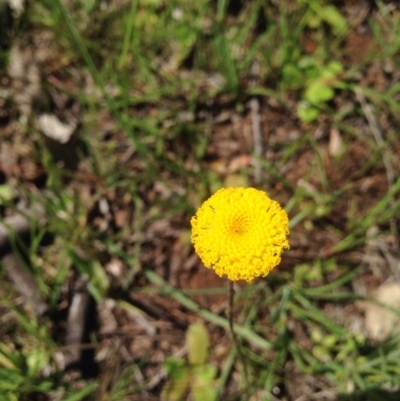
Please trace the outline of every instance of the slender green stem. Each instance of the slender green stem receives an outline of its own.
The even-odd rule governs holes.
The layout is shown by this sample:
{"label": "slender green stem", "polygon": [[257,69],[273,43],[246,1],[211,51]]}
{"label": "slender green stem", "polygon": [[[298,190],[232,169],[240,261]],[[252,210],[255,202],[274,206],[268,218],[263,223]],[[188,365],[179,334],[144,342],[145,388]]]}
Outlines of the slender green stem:
{"label": "slender green stem", "polygon": [[245,393],[249,389],[248,375],[246,361],[244,354],[243,354],[240,342],[237,337],[234,326],[234,312],[233,308],[234,304],[234,292],[233,281],[229,280],[229,309],[228,314],[229,326],[233,342],[237,351],[238,357],[241,364],[242,364],[245,384],[244,382]]}

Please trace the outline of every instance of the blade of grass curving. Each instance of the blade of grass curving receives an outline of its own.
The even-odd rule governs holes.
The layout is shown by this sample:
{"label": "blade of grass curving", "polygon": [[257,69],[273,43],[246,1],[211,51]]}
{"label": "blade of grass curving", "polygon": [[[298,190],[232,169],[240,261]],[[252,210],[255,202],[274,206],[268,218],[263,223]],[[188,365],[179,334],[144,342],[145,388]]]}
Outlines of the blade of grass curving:
{"label": "blade of grass curving", "polygon": [[290,220],[289,224],[289,228],[292,229],[297,225],[307,218],[312,212],[315,208],[316,207],[312,206],[303,211],[300,212],[292,218]]}
{"label": "blade of grass curving", "polygon": [[309,300],[304,297],[297,291],[293,291],[293,297],[301,306],[301,307],[294,302],[290,302],[289,308],[294,315],[299,319],[303,321],[306,320],[311,320],[322,325],[327,330],[338,336],[344,336],[346,332],[344,328],[340,326],[335,323],[330,319],[318,308],[313,305]]}
{"label": "blade of grass curving", "polygon": [[233,96],[237,96],[239,87],[239,78],[235,60],[233,59],[230,47],[230,43],[226,37],[225,30],[221,24],[215,24],[214,29],[215,37],[214,44],[215,54],[215,58],[217,59],[221,74],[226,77],[227,87],[232,93]]}
{"label": "blade of grass curving", "polygon": [[96,274],[93,268],[96,262],[91,259],[85,260],[79,256],[74,247],[66,243],[66,250],[69,257],[78,271],[84,276],[86,276],[90,279],[87,285],[87,289],[96,301],[96,302],[101,303],[103,299],[103,295],[101,290],[97,279]]}
{"label": "blade of grass curving", "polygon": [[340,293],[326,294],[312,294],[314,295],[307,294],[307,297],[314,300],[335,301],[346,301],[353,300],[351,301],[361,300],[365,300],[365,297],[358,295],[355,294],[351,292],[338,292]]}
{"label": "blade of grass curving", "polygon": [[360,226],[349,235],[344,238],[337,244],[333,247],[332,252],[333,254],[347,250],[357,245],[364,243],[366,239],[363,235],[370,226],[377,224],[382,224],[398,214],[400,210],[400,199],[393,203],[392,202],[393,199],[397,199],[400,191],[400,178],[398,178],[394,185],[389,189],[384,197],[374,206],[367,212],[363,216],[360,222]]}
{"label": "blade of grass curving", "polygon": [[[364,371],[366,372],[371,370],[371,369],[376,367],[379,368],[381,367],[382,363],[381,357],[378,355],[376,358],[368,360],[365,362],[358,364],[357,367],[360,371]],[[386,364],[392,363],[396,363],[399,360],[400,356],[400,349],[393,349],[390,353],[386,354],[385,355]],[[398,348],[399,344],[397,344]]]}
{"label": "blade of grass curving", "polygon": [[[272,391],[276,381],[276,375],[277,371],[281,371],[285,363],[289,349],[280,345],[279,350],[271,363],[270,363],[266,373],[266,377],[263,378],[264,388],[268,392]],[[285,346],[289,344],[289,339],[287,338]]]}
{"label": "blade of grass curving", "polygon": [[50,311],[55,311],[61,295],[64,284],[67,278],[70,271],[71,266],[69,262],[70,260],[67,254],[63,248],[60,253],[60,257],[55,267],[55,275],[53,283],[51,288],[49,300],[49,305]]}
{"label": "blade of grass curving", "polygon": [[128,53],[131,42],[134,32],[135,23],[137,10],[138,8],[139,0],[132,0],[131,9],[130,14],[128,20],[128,25],[125,34],[122,50],[119,62],[119,66],[120,68],[124,68],[126,66]]}
{"label": "blade of grass curving", "polygon": [[[248,2],[243,6],[241,11],[237,18],[241,23],[237,25],[237,31],[234,36],[233,39],[235,43],[239,48],[243,49],[246,44],[254,42],[253,35],[253,30],[258,20],[261,7],[261,0],[256,0],[252,2]],[[249,49],[246,49],[246,55],[248,55]],[[238,59],[238,65],[241,63]]]}
{"label": "blade of grass curving", "polygon": [[326,295],[327,294],[348,282],[358,275],[358,273],[366,266],[362,264],[357,267],[341,277],[334,281],[326,285],[314,288],[307,288],[299,289],[303,296],[307,297],[308,296]]}
{"label": "blade of grass curving", "polygon": [[361,390],[363,391],[365,390],[367,386],[364,379],[360,374],[357,369],[353,369],[351,373],[351,377],[354,382],[356,385],[357,390]]}
{"label": "blade of grass curving", "polygon": [[227,9],[229,2],[228,0],[218,0],[217,5],[217,20],[219,21],[223,21],[225,18]]}
{"label": "blade of grass curving", "polygon": [[[185,289],[178,290],[183,294],[188,296],[205,295],[217,295],[226,294],[226,287],[216,287],[214,288]],[[170,293],[169,289],[166,290],[162,288],[156,287],[148,287],[144,286],[134,290],[139,293],[156,294],[161,295]],[[253,296],[254,290],[250,286],[238,290],[235,294],[235,298],[248,298]],[[263,307],[267,306],[279,299],[281,295],[281,289],[278,290],[266,299],[265,299],[263,303]],[[253,301],[252,306],[253,307],[255,306]]]}
{"label": "blade of grass curving", "polygon": [[88,51],[74,25],[65,7],[60,0],[55,0],[58,7],[66,23],[70,36],[77,47],[91,74],[96,84],[100,89],[107,105],[113,114],[121,128],[125,131],[132,141],[141,159],[149,155],[145,147],[136,136],[128,124],[121,115],[116,107],[112,98],[108,94],[106,90],[105,85]]}
{"label": "blade of grass curving", "polygon": [[[201,308],[198,304],[187,297],[179,290],[176,289],[156,273],[145,268],[143,271],[145,278],[149,280],[152,284],[170,291],[168,294],[183,306],[189,310],[198,314],[202,318],[207,321],[225,329],[225,330],[229,330],[229,324],[228,320],[217,315],[207,310]],[[234,329],[237,335],[248,341],[259,348],[265,350],[271,350],[273,347],[271,343],[258,335],[249,328],[244,326],[240,326],[235,324]]]}
{"label": "blade of grass curving", "polygon": [[322,186],[325,191],[329,191],[330,190],[329,186],[329,179],[328,179],[326,170],[324,165],[323,156],[321,155],[321,151],[320,146],[315,138],[310,136],[307,136],[308,142],[314,152],[316,164],[316,167],[313,167],[313,169],[317,170],[319,174],[320,182]]}
{"label": "blade of grass curving", "polygon": [[312,373],[316,371],[320,370],[321,362],[316,359],[312,354],[305,349],[301,347],[292,340],[288,345],[288,349],[294,360],[297,366],[303,371],[307,373]]}
{"label": "blade of grass curving", "polygon": [[[184,289],[180,290],[183,294],[187,296],[208,295],[217,295],[226,294],[226,288],[221,287],[219,288],[210,288],[188,289]],[[166,290],[162,288],[147,287],[144,287],[134,290],[138,293],[154,294],[161,295],[166,295],[170,293],[170,290]]]}
{"label": "blade of grass curving", "polygon": [[231,374],[234,364],[235,361],[237,357],[237,351],[235,347],[232,347],[230,352],[227,358],[226,358],[224,366],[222,368],[221,373],[219,379],[219,384],[217,389],[217,393],[215,399],[215,401],[219,400],[225,386],[228,381],[229,377]]}
{"label": "blade of grass curving", "polygon": [[91,394],[98,388],[99,384],[100,383],[96,381],[91,383],[90,383],[82,389],[78,391],[71,395],[64,398],[64,401],[79,401],[83,399]]}
{"label": "blade of grass curving", "polygon": [[382,348],[379,348],[379,357],[381,358],[382,362],[379,367],[380,373],[380,374],[384,376],[386,374],[384,373],[387,369],[387,366],[389,362],[387,359],[385,354],[384,353]]}
{"label": "blade of grass curving", "polygon": [[[371,208],[370,212],[365,215],[368,217],[367,221],[364,225],[368,228],[371,224],[375,223],[376,224],[385,222],[389,218],[396,214],[400,206],[400,199],[397,198],[400,192],[400,179],[399,177],[390,189],[389,189],[384,198],[373,207]],[[392,199],[398,199],[396,202],[391,205]]]}

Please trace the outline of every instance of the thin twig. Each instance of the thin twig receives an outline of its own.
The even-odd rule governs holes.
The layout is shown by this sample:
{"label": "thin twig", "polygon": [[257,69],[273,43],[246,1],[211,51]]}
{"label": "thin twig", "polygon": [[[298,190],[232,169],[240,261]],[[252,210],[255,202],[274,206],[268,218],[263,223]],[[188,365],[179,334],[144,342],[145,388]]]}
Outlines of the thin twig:
{"label": "thin twig", "polygon": [[[86,321],[90,304],[90,297],[87,286],[89,280],[87,276],[81,275],[75,283],[75,291],[70,306],[67,319],[66,345],[69,346],[79,345],[83,343],[84,339]],[[71,366],[79,362],[81,358],[81,349],[78,347],[72,347],[65,352],[64,357],[65,368]]]}
{"label": "thin twig", "polygon": [[262,155],[262,144],[261,123],[259,111],[260,109],[259,100],[255,97],[251,99],[250,104],[252,120],[252,125],[254,145],[254,178],[256,183],[259,183],[261,180],[261,172],[262,172],[261,168],[260,159]]}
{"label": "thin twig", "polygon": [[[259,101],[257,97],[253,97],[250,101],[250,105],[252,122],[252,126],[254,146],[254,156],[253,160],[254,166],[254,178],[256,183],[259,183],[261,180],[261,174],[262,172],[260,160],[262,156],[263,151],[262,134],[260,112],[260,105]],[[252,76],[253,74],[252,84],[254,87],[257,83],[257,78],[259,74],[260,67],[259,63],[255,62],[252,67]]]}

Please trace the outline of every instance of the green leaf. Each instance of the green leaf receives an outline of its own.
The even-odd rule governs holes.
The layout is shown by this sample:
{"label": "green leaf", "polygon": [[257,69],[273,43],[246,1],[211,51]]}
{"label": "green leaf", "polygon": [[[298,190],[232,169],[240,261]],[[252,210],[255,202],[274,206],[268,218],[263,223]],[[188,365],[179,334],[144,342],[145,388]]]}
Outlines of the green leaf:
{"label": "green leaf", "polygon": [[103,267],[98,261],[94,261],[92,264],[92,281],[94,285],[98,288],[102,295],[104,295],[107,291],[109,287],[110,283],[109,284],[109,279]]}
{"label": "green leaf", "polygon": [[343,34],[347,29],[347,25],[346,20],[339,12],[336,7],[329,5],[323,5],[319,10],[319,17],[331,26],[335,34]]}
{"label": "green leaf", "polygon": [[192,390],[191,390],[194,401],[215,401],[217,394],[217,390],[214,386],[214,378],[216,375],[216,368],[211,365],[207,364],[197,366],[192,370],[193,374]]}
{"label": "green leaf", "polygon": [[315,107],[311,105],[307,102],[301,102],[298,107],[297,112],[299,118],[304,122],[311,122],[318,118],[320,111]]}
{"label": "green leaf", "polygon": [[18,362],[11,351],[8,348],[5,344],[0,343],[0,367],[4,367],[9,370],[17,371],[18,373],[19,369]]}
{"label": "green leaf", "polygon": [[210,343],[208,332],[205,326],[202,322],[198,322],[190,325],[186,333],[186,344],[188,351],[188,359],[190,364],[193,365],[203,364],[206,362],[208,355],[208,351]]}
{"label": "green leaf", "polygon": [[344,70],[343,64],[338,61],[331,61],[327,66],[326,68],[332,73],[336,75],[341,74]]}
{"label": "green leaf", "polygon": [[12,200],[14,196],[14,192],[12,187],[10,185],[4,184],[2,185],[0,185],[0,205],[1,205]]}
{"label": "green leaf", "polygon": [[43,368],[47,365],[49,361],[49,357],[48,353],[41,349],[33,349],[26,358],[26,362],[28,370],[28,372],[27,372],[29,376],[37,376]]}
{"label": "green leaf", "polygon": [[11,391],[17,391],[23,385],[24,381],[24,377],[21,375],[13,371],[0,367],[0,392]]}
{"label": "green leaf", "polygon": [[303,75],[300,69],[300,68],[293,64],[288,64],[284,65],[282,70],[283,80],[290,88],[300,88],[304,84],[304,80]]}
{"label": "green leaf", "polygon": [[199,365],[192,368],[193,375],[194,375],[204,381],[210,381],[214,379],[216,375],[217,371],[215,367],[213,365],[209,364],[205,364],[203,365]]}
{"label": "green leaf", "polygon": [[310,16],[309,17],[307,21],[307,25],[312,29],[316,29],[320,27],[322,21],[319,15],[315,14]]}
{"label": "green leaf", "polygon": [[186,363],[183,359],[171,357],[166,359],[164,363],[164,367],[167,372],[168,375],[172,378],[174,378],[175,373],[178,372],[178,375],[180,370],[180,369],[185,368],[185,369],[190,367]]}
{"label": "green leaf", "polygon": [[318,69],[317,63],[315,57],[305,56],[303,56],[298,62],[297,64],[299,69],[305,70],[307,69],[315,71]]}
{"label": "green leaf", "polygon": [[318,81],[311,84],[306,90],[304,94],[304,98],[313,105],[317,105],[326,101],[331,100],[334,96],[334,89],[326,85],[325,85]]}
{"label": "green leaf", "polygon": [[185,362],[184,360],[175,358],[168,358],[165,362],[164,366],[167,372],[170,379],[163,388],[161,395],[161,400],[172,401],[181,401],[189,386],[190,376],[191,371],[189,366]]}

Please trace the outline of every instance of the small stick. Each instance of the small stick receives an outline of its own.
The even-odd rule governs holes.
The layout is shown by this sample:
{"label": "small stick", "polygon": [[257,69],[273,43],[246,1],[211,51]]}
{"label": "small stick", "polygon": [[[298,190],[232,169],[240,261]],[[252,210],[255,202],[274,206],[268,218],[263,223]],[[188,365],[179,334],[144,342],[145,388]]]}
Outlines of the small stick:
{"label": "small stick", "polygon": [[5,269],[8,278],[14,283],[17,290],[25,300],[33,309],[37,317],[38,316],[42,316],[48,311],[48,306],[41,294],[35,279],[31,273],[25,270],[21,265],[21,261],[13,253],[9,253],[2,257],[1,262]]}
{"label": "small stick", "polygon": [[[253,160],[254,166],[254,178],[256,183],[260,183],[262,170],[260,162],[262,155],[263,151],[262,134],[260,112],[260,105],[259,101],[257,97],[253,97],[250,101],[250,106],[252,122],[252,127],[254,146],[254,156]],[[252,73],[253,77],[252,81],[252,85],[255,86],[257,82],[257,77],[260,69],[260,65],[258,63],[254,63],[252,67]]]}
{"label": "small stick", "polygon": [[82,349],[79,345],[83,344],[85,332],[86,320],[90,303],[90,296],[87,289],[88,277],[81,275],[75,284],[75,291],[70,306],[67,319],[67,329],[65,342],[68,347],[64,355],[64,364],[66,368],[74,365],[80,362]]}

